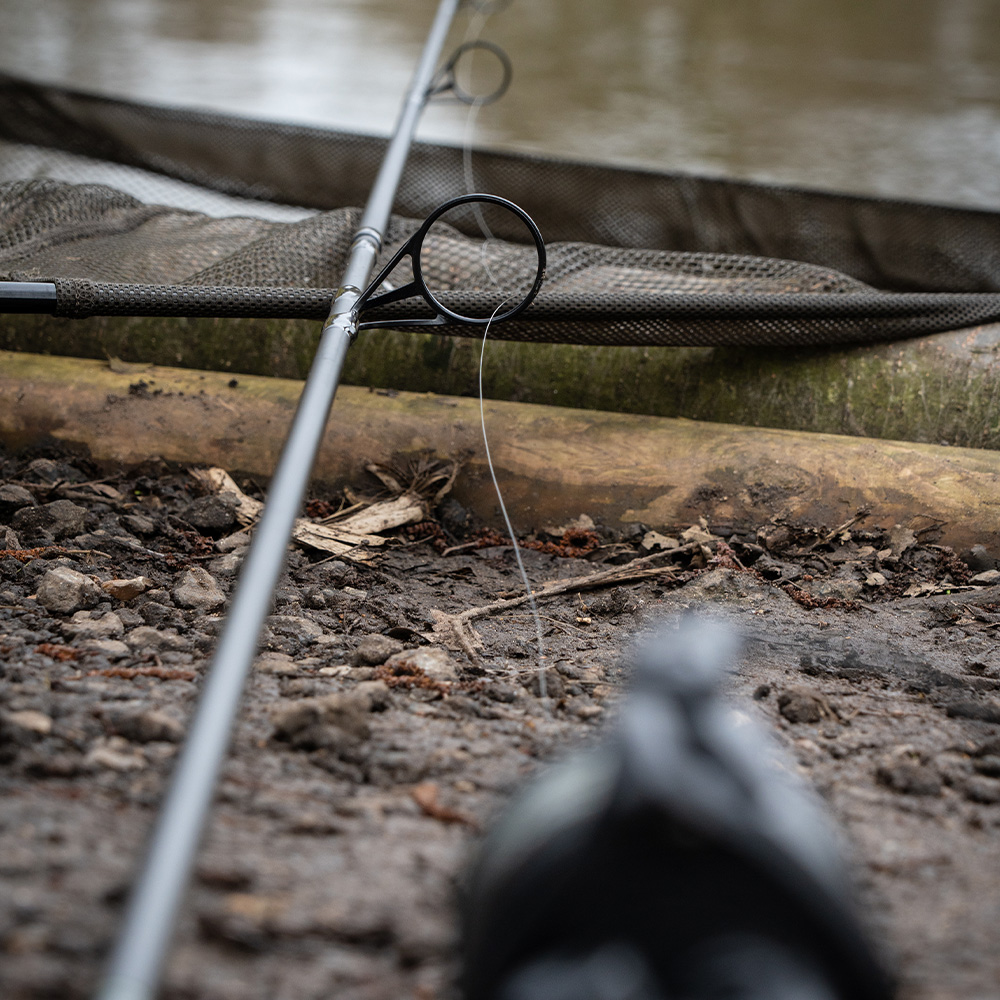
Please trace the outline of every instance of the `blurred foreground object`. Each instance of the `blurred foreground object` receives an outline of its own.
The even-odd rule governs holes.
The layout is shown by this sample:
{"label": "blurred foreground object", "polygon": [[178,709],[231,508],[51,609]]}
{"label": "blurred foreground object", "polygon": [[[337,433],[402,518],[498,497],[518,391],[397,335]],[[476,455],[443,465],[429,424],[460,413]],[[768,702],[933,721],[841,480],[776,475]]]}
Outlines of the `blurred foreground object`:
{"label": "blurred foreground object", "polygon": [[597,746],[550,769],[512,805],[485,842],[471,874],[465,903],[464,980],[466,1000],[723,1000],[885,1000],[893,989],[852,909],[849,880],[835,831],[816,796],[796,780],[762,731],[722,699],[718,685],[739,654],[735,641],[719,624],[684,622],[677,631],[665,630],[640,653],[631,690],[612,729]]}

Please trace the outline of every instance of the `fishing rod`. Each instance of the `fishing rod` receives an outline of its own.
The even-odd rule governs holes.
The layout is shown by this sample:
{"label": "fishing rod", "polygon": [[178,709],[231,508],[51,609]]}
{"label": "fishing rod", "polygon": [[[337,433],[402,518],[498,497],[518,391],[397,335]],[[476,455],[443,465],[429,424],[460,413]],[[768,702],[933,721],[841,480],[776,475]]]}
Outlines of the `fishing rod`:
{"label": "fishing rod", "polygon": [[[435,73],[447,33],[462,0],[441,0],[408,90],[400,116],[372,188],[277,467],[235,589],[230,609],[185,741],[151,837],[142,870],[134,886],[97,1000],[152,1000],[158,989],[176,920],[190,876],[238,709],[304,496],[337,389],[347,350],[361,328],[380,325],[377,320],[364,320],[364,310],[395,305],[410,297],[421,299],[418,316],[393,320],[393,325],[434,327],[452,323],[487,325],[519,314],[535,297],[545,274],[545,248],[535,223],[518,206],[495,195],[465,194],[438,207],[392,256],[373,281],[369,280],[387,234],[392,206],[421,112],[432,95],[449,92],[469,104],[468,93],[456,87],[455,58]],[[441,265],[434,256],[443,245],[453,246],[455,228],[479,235],[466,250],[461,274],[476,286],[456,307],[445,276],[455,270],[453,258]],[[509,230],[512,223],[522,231],[523,241],[516,246],[493,238],[494,231]],[[399,269],[404,282],[393,287],[387,278]],[[505,67],[502,88],[510,77]]]}

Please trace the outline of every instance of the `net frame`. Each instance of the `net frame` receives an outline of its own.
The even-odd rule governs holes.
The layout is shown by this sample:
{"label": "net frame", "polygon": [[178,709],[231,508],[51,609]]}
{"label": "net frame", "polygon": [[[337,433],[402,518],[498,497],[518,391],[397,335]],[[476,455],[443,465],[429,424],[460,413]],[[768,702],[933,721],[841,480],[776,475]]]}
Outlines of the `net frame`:
{"label": "net frame", "polygon": [[[493,335],[508,340],[613,345],[834,345],[895,340],[1000,320],[1000,230],[997,213],[576,163],[478,149],[473,156],[477,183],[510,197],[532,215],[548,241],[549,267],[541,293],[524,315],[497,327]],[[374,137],[117,100],[0,75],[0,141],[106,167],[110,178],[123,166],[182,181],[206,196],[237,198],[262,210],[257,216],[228,206],[221,215],[150,204],[105,185],[19,179],[0,182],[0,274],[10,280],[50,281],[55,286],[56,316],[133,315],[304,318],[325,318],[358,221],[358,209],[387,143]],[[462,150],[444,145],[415,144],[404,176],[381,260],[395,251],[439,201],[464,190]],[[477,308],[458,273],[447,300],[458,312]],[[413,305],[387,306],[372,316],[389,329]],[[288,204],[296,206],[292,219],[272,217]]]}

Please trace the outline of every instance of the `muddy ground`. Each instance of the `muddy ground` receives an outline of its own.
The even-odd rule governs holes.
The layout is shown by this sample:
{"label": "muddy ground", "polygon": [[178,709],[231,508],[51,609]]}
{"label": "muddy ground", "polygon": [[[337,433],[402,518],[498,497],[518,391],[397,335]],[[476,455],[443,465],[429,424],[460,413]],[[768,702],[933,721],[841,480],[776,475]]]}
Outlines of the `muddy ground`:
{"label": "muddy ground", "polygon": [[[824,798],[853,845],[862,913],[899,976],[905,1000],[978,1000],[1000,996],[1000,657],[996,646],[1000,601],[995,559],[985,548],[957,554],[934,545],[933,531],[878,527],[878,511],[844,526],[765,524],[606,528],[583,519],[536,534],[524,557],[534,586],[567,578],[566,592],[541,602],[548,697],[539,697],[534,624],[525,607],[499,608],[473,619],[464,640],[441,619],[520,593],[512,551],[446,498],[431,521],[410,527],[366,565],[296,548],[279,591],[170,964],[164,997],[218,1000],[453,998],[456,948],[455,886],[472,847],[499,807],[539,764],[601,733],[628,674],[632,643],[681,611],[716,615],[736,625],[746,652],[730,684],[737,703],[776,735]],[[112,474],[80,457],[40,451],[0,457],[0,991],[6,999],[87,997],[94,987],[217,633],[245,539],[228,504],[184,470],[157,461]],[[318,490],[308,511],[319,518],[338,509],[342,496]],[[261,496],[261,484],[235,476],[248,495]],[[592,588],[576,578],[601,573],[606,583]],[[375,481],[354,488],[375,495]]]}

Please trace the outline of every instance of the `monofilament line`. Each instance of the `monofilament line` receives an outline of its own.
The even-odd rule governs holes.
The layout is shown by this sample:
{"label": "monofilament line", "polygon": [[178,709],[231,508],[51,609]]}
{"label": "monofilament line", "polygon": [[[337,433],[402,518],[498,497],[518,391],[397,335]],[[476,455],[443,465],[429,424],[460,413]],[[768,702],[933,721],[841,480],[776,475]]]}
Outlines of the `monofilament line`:
{"label": "monofilament line", "polygon": [[544,658],[544,647],[541,622],[533,592],[523,562],[520,550],[497,479],[489,448],[485,418],[483,384],[483,374],[485,350],[490,324],[505,303],[501,302],[495,309],[485,330],[482,342],[479,369],[479,398],[482,433],[485,453],[489,470],[508,533],[511,539],[517,564],[528,599],[529,606],[535,623],[538,654],[538,668],[539,696],[543,699],[547,698],[547,687]]}
{"label": "monofilament line", "polygon": [[[494,310],[486,326],[482,342],[478,376],[481,429],[487,463],[507,531],[511,539],[516,561],[536,628],[538,664],[539,694],[541,698],[547,698],[547,686],[544,661],[544,645],[541,622],[533,592],[524,565],[517,539],[510,520],[491,458],[486,427],[484,406],[483,375],[485,348],[491,323],[506,302],[501,301]],[[462,144],[463,170],[466,192],[471,194],[475,189],[472,159],[473,148],[472,137],[482,103],[475,100],[469,108],[466,118]],[[466,42],[479,39],[489,18],[489,13],[480,11],[478,16],[470,21],[465,38]],[[477,220],[483,235],[487,240],[494,237],[480,211]],[[485,244],[482,251],[485,270],[495,284],[499,285],[485,257]]]}

